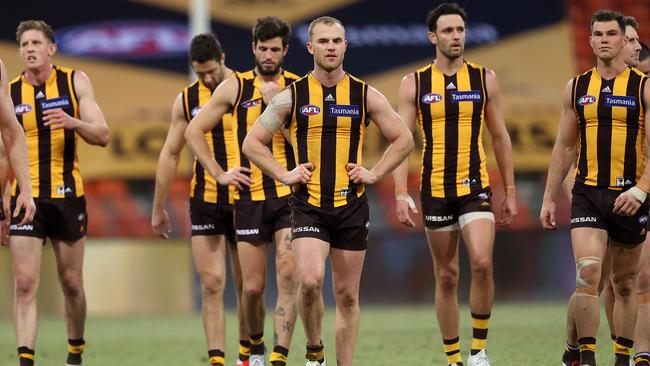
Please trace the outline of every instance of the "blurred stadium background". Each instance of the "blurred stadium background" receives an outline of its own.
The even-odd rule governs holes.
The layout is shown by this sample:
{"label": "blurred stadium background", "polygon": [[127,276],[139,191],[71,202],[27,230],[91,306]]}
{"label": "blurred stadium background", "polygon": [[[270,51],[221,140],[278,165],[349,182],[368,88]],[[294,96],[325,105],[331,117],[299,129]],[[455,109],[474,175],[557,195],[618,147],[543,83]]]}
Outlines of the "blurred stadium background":
{"label": "blurred stadium background", "polygon": [[[81,144],[79,153],[90,219],[85,271],[90,318],[101,316],[123,316],[130,320],[146,314],[173,314],[181,319],[197,309],[199,300],[188,244],[189,224],[187,199],[192,158],[187,150],[167,206],[173,221],[173,240],[163,241],[155,239],[149,225],[157,157],[166,135],[172,102],[188,81],[187,49],[192,33],[188,24],[190,0],[83,1],[79,0],[45,1],[14,1],[4,6],[0,28],[0,54],[12,78],[21,72],[14,31],[19,21],[32,18],[45,20],[56,29],[59,50],[54,63],[86,71],[111,128],[111,143],[105,150]],[[568,204],[561,206],[561,231],[543,232],[537,221],[549,158],[559,118],[561,89],[573,75],[592,66],[593,58],[588,42],[590,16],[596,8],[611,8],[636,17],[641,25],[640,38],[650,42],[650,2],[646,0],[548,0],[523,3],[515,0],[482,1],[459,1],[469,12],[466,59],[493,68],[501,80],[503,110],[512,141],[517,182],[519,216],[515,224],[497,232],[495,255],[496,302],[500,303],[563,302],[574,287],[574,270],[568,232]],[[327,14],[339,18],[346,26],[349,45],[344,65],[347,71],[364,79],[384,93],[395,106],[400,77],[431,61],[434,51],[426,36],[425,16],[440,1],[342,0],[209,0],[208,24],[223,44],[227,65],[234,70],[248,70],[254,66],[250,46],[250,28],[259,16],[277,15],[292,23],[294,31],[284,68],[301,75],[312,68],[312,61],[304,46],[307,26],[314,17]],[[371,235],[361,288],[362,305],[429,306],[433,298],[433,271],[419,216],[417,230],[402,229],[394,214],[391,178],[368,189],[371,205]],[[62,302],[50,246],[46,247],[39,296],[41,315],[61,316]],[[1,344],[8,346],[13,285],[8,249],[0,247],[0,314]],[[364,165],[373,165],[385,145],[376,127],[366,135]],[[410,194],[418,196],[420,151],[411,156]],[[561,344],[563,307],[551,306],[557,325],[549,336]],[[494,160],[489,161],[495,202],[500,203],[503,194]],[[275,302],[273,265],[270,261],[267,305]],[[461,298],[466,299],[469,283],[468,271],[461,272]],[[202,332],[195,316],[190,315],[197,342],[202,343]],[[423,337],[433,337],[434,317],[431,311],[426,317],[430,323]],[[234,291],[230,286],[225,297],[230,308],[234,307]],[[333,303],[328,291],[327,304]]]}

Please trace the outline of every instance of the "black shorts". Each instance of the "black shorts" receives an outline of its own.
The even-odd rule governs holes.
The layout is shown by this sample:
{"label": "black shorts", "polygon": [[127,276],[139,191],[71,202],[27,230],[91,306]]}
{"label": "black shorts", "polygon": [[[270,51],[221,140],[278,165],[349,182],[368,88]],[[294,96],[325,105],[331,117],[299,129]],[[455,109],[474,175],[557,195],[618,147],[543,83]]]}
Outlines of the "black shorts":
{"label": "black shorts", "polygon": [[230,244],[234,244],[236,241],[234,226],[234,209],[232,205],[222,204],[208,203],[199,199],[190,198],[190,212],[192,236],[202,236],[225,235]]}
{"label": "black shorts", "polygon": [[492,194],[490,187],[487,187],[479,191],[463,196],[452,198],[427,197],[421,196],[422,210],[425,226],[433,230],[457,224],[460,216],[468,213],[477,212],[492,212],[492,204],[491,200]]}
{"label": "black shorts", "polygon": [[343,206],[326,210],[312,205],[294,196],[290,201],[291,207],[292,239],[307,237],[316,238],[329,243],[332,248],[357,251],[366,250],[369,230],[369,208],[366,196],[362,196]]}
{"label": "black shorts", "polygon": [[[44,239],[48,237],[52,239],[66,241],[76,241],[86,236],[87,230],[87,217],[85,196],[79,197],[57,198],[34,198],[36,209],[34,220],[29,224],[18,226],[23,217],[23,212],[17,217],[11,217],[10,235],[15,236],[26,236],[40,238]],[[12,197],[11,202],[11,212],[13,212],[16,206],[16,197]]]}
{"label": "black shorts", "polygon": [[572,192],[571,228],[586,227],[596,228],[606,230],[610,238],[614,241],[622,244],[633,245],[641,244],[645,239],[646,235],[648,218],[648,199],[643,203],[635,215],[630,217],[618,215],[613,212],[613,206],[616,199],[623,191],[619,191],[602,188],[588,187],[583,184],[575,183]]}
{"label": "black shorts", "polygon": [[237,240],[256,244],[263,243],[270,243],[273,239],[273,234],[278,230],[291,227],[290,217],[289,196],[279,198],[269,199],[261,201],[235,200],[235,223]]}

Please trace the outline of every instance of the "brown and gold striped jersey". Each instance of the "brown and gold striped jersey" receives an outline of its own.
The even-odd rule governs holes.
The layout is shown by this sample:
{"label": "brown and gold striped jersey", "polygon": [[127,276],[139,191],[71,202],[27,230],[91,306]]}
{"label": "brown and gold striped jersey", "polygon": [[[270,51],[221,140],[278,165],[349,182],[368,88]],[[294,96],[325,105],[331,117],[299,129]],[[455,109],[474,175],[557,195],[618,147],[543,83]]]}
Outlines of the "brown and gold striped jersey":
{"label": "brown and gold striped jersey", "polygon": [[[262,80],[252,70],[236,75],[239,82],[239,90],[233,113],[234,121],[235,136],[240,152],[245,137],[257,119],[266,107],[260,91]],[[240,153],[240,166],[249,168],[253,171],[250,176],[253,182],[249,187],[245,187],[237,192],[237,199],[249,201],[259,201],[271,198],[285,197],[291,193],[290,188],[262,173],[260,169],[248,160],[244,155]],[[296,165],[290,144],[285,139],[281,132],[277,131],[268,147],[278,162],[288,170],[294,169]],[[285,88],[300,77],[285,70],[281,74],[278,80],[280,88]]]}
{"label": "brown and gold striped jersey", "polygon": [[[10,92],[15,108],[16,117],[24,130],[26,136],[33,196],[41,198],[52,198],[79,197],[84,195],[82,179],[80,173],[77,152],[78,136],[74,130],[61,128],[52,130],[49,126],[44,126],[43,112],[50,109],[61,108],[66,113],[74,118],[79,118],[79,112],[78,101],[73,83],[75,71],[69,68],[54,66],[48,79],[43,85],[35,86],[30,84],[23,75],[16,78],[10,84]],[[13,195],[18,190],[14,182]]]}
{"label": "brown and gold striped jersey", "polygon": [[362,148],[365,131],[369,121],[367,117],[367,84],[361,80],[348,74],[337,85],[330,87],[323,86],[311,73],[291,84],[292,110],[287,125],[289,129],[294,153],[299,164],[311,162],[315,168],[308,184],[297,187],[295,196],[317,207],[326,208],[341,207],[362,196],[366,190],[362,184],[355,184],[350,181],[346,167],[348,163],[362,164]]}
{"label": "brown and gold striped jersey", "polygon": [[645,106],[643,100],[643,88],[647,79],[641,71],[629,67],[616,77],[608,80],[601,77],[595,68],[573,78],[572,102],[578,121],[579,131],[578,158],[575,181],[590,186],[619,190],[634,185],[643,173],[644,165]]}
{"label": "brown and gold striped jersey", "polygon": [[423,139],[421,190],[423,197],[454,198],[470,194],[481,190],[489,185],[485,154],[482,139],[486,107],[488,98],[486,83],[486,69],[481,66],[465,61],[462,67],[454,74],[450,76],[444,74],[432,63],[415,72],[417,117],[421,128]]}
{"label": "brown and gold striped jersey", "polygon": [[[205,138],[211,152],[222,169],[226,171],[234,167],[237,163],[239,151],[234,139],[233,126],[233,117],[231,113],[227,113],[213,129],[205,134]],[[226,186],[217,184],[216,180],[211,176],[195,158],[191,186],[190,196],[208,203],[233,204],[236,188],[231,185]],[[182,95],[183,109],[186,121],[189,122],[211,98],[212,91],[199,80],[184,88]]]}

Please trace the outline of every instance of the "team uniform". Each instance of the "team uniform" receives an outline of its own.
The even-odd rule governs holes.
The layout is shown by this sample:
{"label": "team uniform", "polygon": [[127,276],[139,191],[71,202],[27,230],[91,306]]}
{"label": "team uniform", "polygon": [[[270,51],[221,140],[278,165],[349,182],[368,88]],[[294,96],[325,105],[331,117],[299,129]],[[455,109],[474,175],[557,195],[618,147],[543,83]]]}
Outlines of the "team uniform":
{"label": "team uniform", "polygon": [[[73,130],[60,128],[53,130],[48,126],[44,126],[43,112],[52,109],[61,108],[66,113],[74,118],[79,118],[78,101],[73,83],[75,71],[69,68],[54,66],[49,79],[41,86],[32,86],[23,75],[11,81],[10,92],[15,108],[16,116],[26,134],[32,189],[37,211],[32,223],[19,226],[22,216],[11,218],[10,235],[55,239],[67,241],[77,241],[87,234],[87,217],[83,186],[77,154],[78,135]],[[14,181],[12,193],[11,208],[13,212],[18,191],[17,185]]]}
{"label": "team uniform", "polygon": [[[231,185],[226,186],[218,184],[215,179],[203,167],[195,158],[193,170],[193,176],[190,187],[190,214],[193,236],[206,235],[224,235],[232,245],[237,241],[234,228],[234,207],[235,187]],[[237,165],[237,158],[239,154],[239,150],[236,144],[233,129],[233,115],[228,112],[213,129],[205,134],[205,138],[208,144],[210,151],[220,166],[226,171]],[[183,108],[185,119],[189,123],[192,119],[211,98],[212,91],[199,80],[184,89],[182,95]]]}
{"label": "team uniform", "polygon": [[454,75],[448,76],[444,74],[432,63],[415,72],[417,119],[420,125],[424,142],[422,161],[421,184],[421,197],[425,226],[429,229],[436,230],[445,228],[455,230],[463,225],[463,215],[476,212],[481,217],[489,217],[493,219],[490,187],[482,138],[488,94],[486,86],[486,68],[466,61]]}
{"label": "team uniform", "polygon": [[292,238],[313,237],[326,241],[334,248],[349,250],[366,250],[367,240],[369,225],[369,210],[364,185],[351,182],[345,166],[349,163],[361,164],[364,134],[369,121],[367,117],[367,97],[368,87],[366,83],[348,74],[337,85],[330,87],[324,86],[310,73],[291,85],[292,111],[285,127],[289,129],[294,154],[299,164],[310,162],[315,166],[310,181],[303,185],[296,186],[291,200],[292,218]]}
{"label": "team uniform", "polygon": [[[289,197],[291,193],[290,188],[262,173],[261,169],[249,161],[244,154],[239,153],[239,166],[251,169],[252,184],[237,191],[235,199],[235,224],[238,241],[255,243],[272,241],[274,233],[281,229],[291,227],[290,218]],[[243,73],[237,74],[239,89],[233,113],[233,129],[240,153],[246,135],[266,107],[260,91],[261,80],[257,76],[254,70]],[[282,133],[278,131],[274,135],[269,147],[277,161],[289,171],[295,168],[296,164],[292,153],[291,146],[285,139]],[[297,80],[299,76],[283,70],[278,80],[280,88],[284,88]]]}
{"label": "team uniform", "polygon": [[615,214],[612,210],[615,199],[624,191],[634,186],[643,173],[645,160],[644,151],[644,131],[645,106],[643,100],[643,88],[647,78],[638,70],[629,67],[614,79],[606,80],[601,77],[595,68],[584,73],[573,79],[572,102],[578,121],[580,134],[578,157],[572,203],[571,228],[584,227],[592,227],[606,230],[611,238],[616,242],[629,245],[641,244],[645,240],[648,217],[648,200],[644,202],[634,216],[630,217]]}

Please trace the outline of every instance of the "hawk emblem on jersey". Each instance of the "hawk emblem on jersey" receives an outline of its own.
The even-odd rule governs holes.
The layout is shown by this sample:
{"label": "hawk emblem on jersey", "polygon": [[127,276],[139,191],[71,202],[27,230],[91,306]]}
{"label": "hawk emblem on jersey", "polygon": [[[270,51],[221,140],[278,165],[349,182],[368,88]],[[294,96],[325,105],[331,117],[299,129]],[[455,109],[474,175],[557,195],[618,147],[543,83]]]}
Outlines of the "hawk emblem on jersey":
{"label": "hawk emblem on jersey", "polygon": [[28,104],[21,104],[16,106],[15,107],[15,114],[20,116],[21,115],[28,113],[32,111],[32,106]]}
{"label": "hawk emblem on jersey", "polygon": [[68,96],[63,95],[65,96],[57,97],[59,98],[48,99],[41,101],[41,104],[43,111],[60,108],[69,108],[71,105],[70,101],[68,97]]}
{"label": "hawk emblem on jersey", "polygon": [[313,105],[309,104],[311,105],[305,105],[301,107],[300,106],[299,112],[304,115],[307,116],[311,116],[319,114],[321,111],[320,107]]}
{"label": "hawk emblem on jersey", "polygon": [[596,102],[596,98],[594,96],[588,95],[584,95],[578,99],[578,105],[579,105],[583,106],[592,104]]}
{"label": "hawk emblem on jersey", "polygon": [[443,97],[439,94],[433,93],[429,93],[421,97],[423,103],[430,104],[436,103],[442,101]]}
{"label": "hawk emblem on jersey", "polygon": [[249,100],[245,101],[240,103],[240,106],[244,108],[252,108],[257,106],[260,105],[260,101],[261,99],[257,98],[259,99]]}

